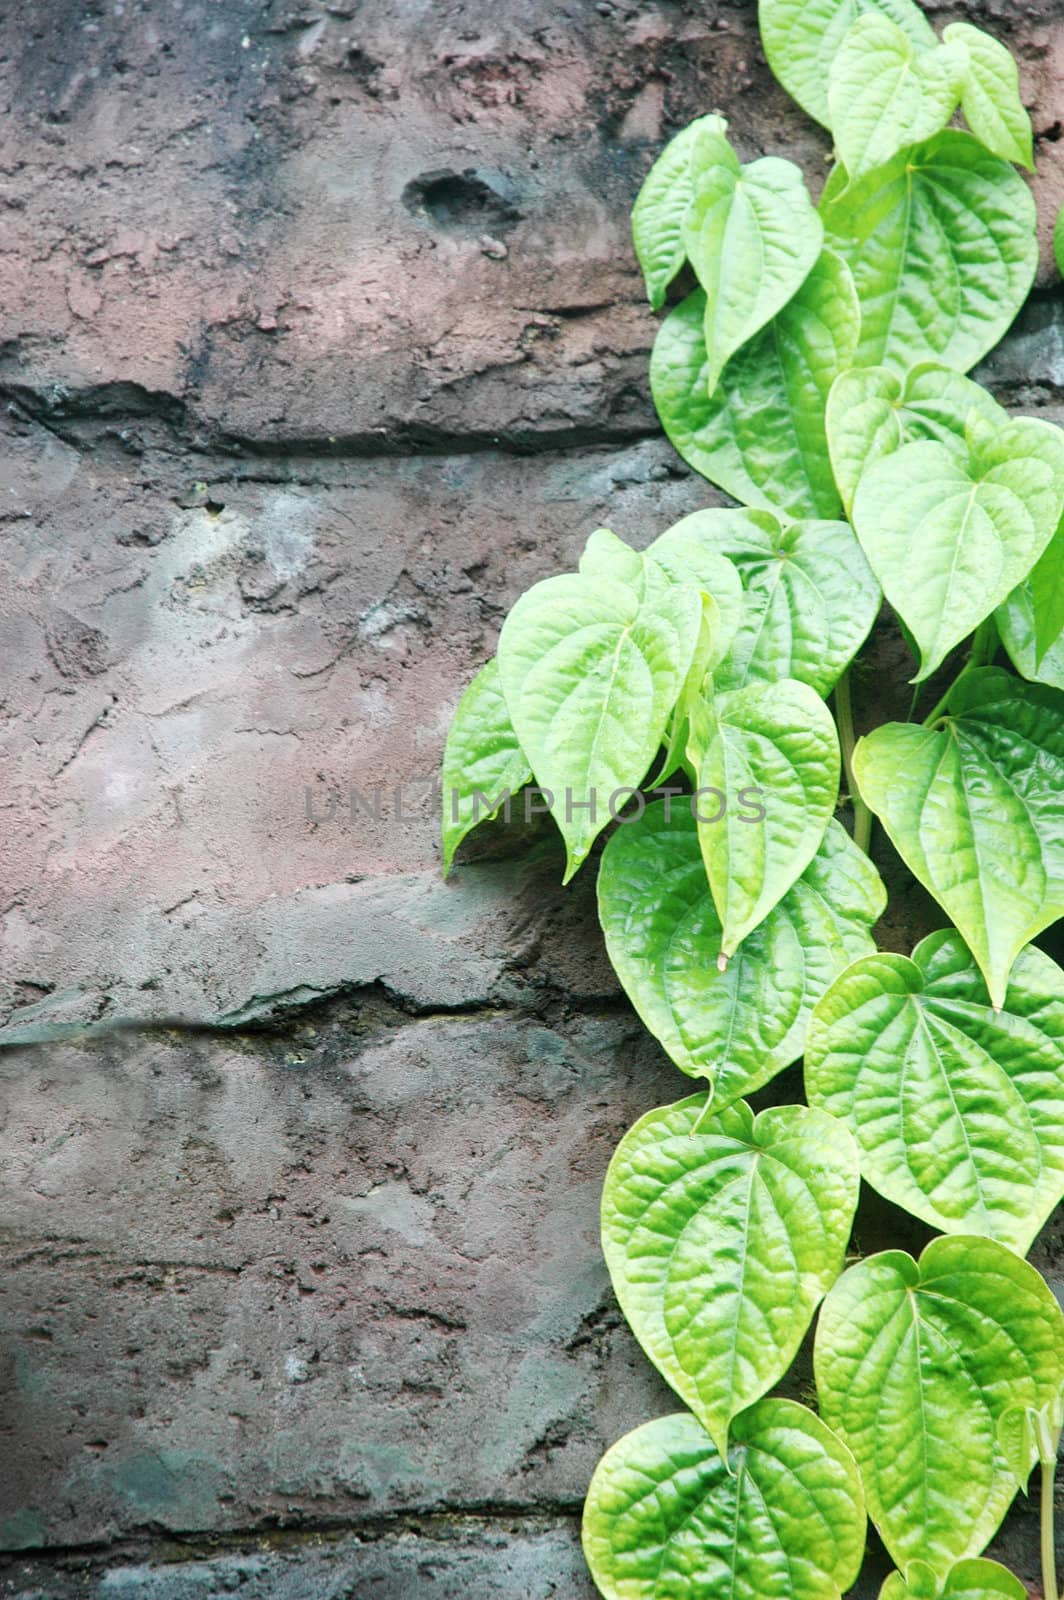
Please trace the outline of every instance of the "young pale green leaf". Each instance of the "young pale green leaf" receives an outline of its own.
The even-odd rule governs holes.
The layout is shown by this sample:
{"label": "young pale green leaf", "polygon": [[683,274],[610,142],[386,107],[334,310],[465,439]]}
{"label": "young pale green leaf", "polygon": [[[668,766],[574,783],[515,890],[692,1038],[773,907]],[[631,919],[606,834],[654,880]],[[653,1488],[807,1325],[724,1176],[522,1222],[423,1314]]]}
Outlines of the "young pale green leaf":
{"label": "young pale green leaf", "polygon": [[862,474],[872,463],[909,443],[931,440],[953,449],[964,461],[968,461],[967,426],[972,414],[984,418],[997,429],[1009,424],[1009,415],[984,388],[949,368],[926,362],[911,369],[903,378],[883,367],[857,368],[843,374],[835,381],[828,399],[826,425],[832,465],[847,515],[852,513],[853,499]]}
{"label": "young pale green leaf", "polygon": [[724,370],[715,397],[707,398],[708,369],[703,330],[705,298],[698,290],[672,311],[659,330],[651,361],[651,391],[665,431],[678,452],[696,470],[740,502],[795,518],[835,518],[841,512],[825,436],[824,413],[828,392],[836,376],[854,363],[860,328],[860,313],[851,274],[838,256],[825,250],[796,295],[762,333],[740,350]]}
{"label": "young pale green leaf", "polygon": [[1024,1254],[1064,1193],[1064,971],[1034,946],[1020,953],[1001,1011],[995,1012],[979,970],[959,935],[951,931],[934,934],[919,945],[911,958],[881,953],[855,962],[835,982],[815,1008],[804,1058],[808,1101],[844,1121],[859,1142],[863,1177],[888,1199],[945,1233],[981,1234]]}
{"label": "young pale green leaf", "polygon": [[703,319],[708,395],[712,397],[726,362],[791,300],[817,261],[823,241],[823,225],[806,188],[800,168],[788,161],[770,156],[742,166],[724,134],[704,127],[697,137],[694,159],[694,194],[683,223],[684,248],[706,297]]}
{"label": "young pale green leaf", "polygon": [[707,130],[724,134],[728,125],[723,118],[711,115],[693,121],[672,139],[652,166],[637,196],[631,217],[634,248],[645,280],[648,299],[654,311],[661,310],[668,287],[686,259],[683,231],[683,220],[693,196],[692,159],[701,133]]}
{"label": "young pale green leaf", "polygon": [[1040,1408],[1029,1405],[1012,1407],[998,1418],[997,1435],[1000,1448],[1013,1473],[1018,1488],[1026,1493],[1033,1461],[1051,1467],[1056,1467],[1064,1412],[1064,1395],[1058,1393],[1055,1400]]}
{"label": "young pale green leaf", "polygon": [[645,1115],[622,1140],[610,1164],[602,1199],[603,1248],[618,1301],[643,1349],[726,1455],[731,1420],[761,1396],[783,1375],[797,1352],[818,1303],[841,1272],[859,1189],[856,1147],[843,1125],[821,1112],[798,1106],[773,1107],[756,1118],[744,1101],[707,1117],[707,1097],[700,1095]]}
{"label": "young pale green leaf", "polygon": [[959,1562],[953,1567],[942,1586],[933,1571],[921,1563],[912,1563],[905,1579],[898,1573],[890,1575],[880,1591],[879,1600],[1028,1600],[1026,1588],[1008,1569],[989,1559],[977,1558]]}
{"label": "young pale green leaf", "polygon": [[578,563],[578,570],[581,576],[592,578],[603,578],[628,585],[640,596],[644,593],[647,579],[647,566],[643,556],[626,544],[608,529],[599,528],[590,535]]}
{"label": "young pale green leaf", "polygon": [[1017,588],[995,615],[1000,637],[1016,670],[1027,680],[1064,690],[1064,633],[1059,634],[1053,644],[1039,657],[1032,585],[1029,578]]}
{"label": "young pale green leaf", "polygon": [[[694,519],[684,518],[657,538],[646,551],[646,555],[667,573],[673,582],[697,588],[713,597],[717,613],[714,643],[708,659],[708,666],[715,666],[729,648],[743,617],[745,603],[742,578],[723,545],[715,546],[699,536],[698,529],[688,526]],[[742,519],[750,514],[741,509],[720,511],[722,517]]]}
{"label": "young pale green leaf", "polygon": [[963,46],[918,45],[892,20],[874,11],[861,16],[847,32],[829,70],[828,102],[836,150],[852,182],[890,161],[904,147],[925,142],[947,126],[960,100],[969,60]]}
{"label": "young pale green leaf", "polygon": [[694,1418],[684,1413],[661,1418],[630,1432],[607,1452],[594,1474],[583,1513],[583,1548],[591,1574],[604,1600],[721,1600],[837,1600],[856,1578],[865,1542],[865,1510],[853,1457],[818,1417],[792,1401],[768,1398],[736,1419],[727,1464]]}
{"label": "young pale green leaf", "polygon": [[784,526],[775,515],[761,510],[712,510],[693,513],[667,532],[648,552],[657,560],[659,548],[678,543],[728,558],[740,575],[745,593],[742,622],[713,678],[715,689],[738,688],[751,681],[772,682],[783,676],[799,680],[827,696],[868,635],[882,602],[879,587],[848,523],[809,520]]}
{"label": "young pale green leaf", "polygon": [[856,366],[886,366],[899,372],[931,359],[965,372],[998,342],[1026,300],[1037,269],[1036,208],[1029,189],[1014,168],[989,152],[970,134],[947,129],[925,144],[903,152],[884,167],[849,185],[841,167],[828,180],[821,203],[827,244],[846,259],[854,276],[863,319]]}
{"label": "young pale green leaf", "polygon": [[598,881],[599,914],[611,962],[638,1014],[684,1073],[710,1081],[717,1110],[766,1083],[801,1055],[813,1005],[848,963],[875,952],[870,930],[886,907],[886,892],[873,865],[833,819],[811,864],[759,927],[747,937],[725,972],[718,971],[722,929],[708,886],[688,799],[659,800],[615,832],[603,852]]}
{"label": "young pale green leaf", "polygon": [[641,591],[601,573],[558,576],[539,583],[519,599],[503,625],[498,648],[500,679],[513,724],[539,786],[551,795],[551,810],[567,844],[567,882],[586,858],[597,835],[610,819],[610,805],[618,791],[639,785],[657,751],[694,656],[702,618],[702,598],[696,590],[676,587],[659,567],[644,559]]}
{"label": "young pale green leaf", "polygon": [[1059,643],[1064,632],[1064,522],[1062,522],[1043,554],[1032,570],[1027,581],[1029,589],[1034,627],[1037,664],[1041,665],[1043,660],[1052,648]]}
{"label": "young pale green leaf", "polygon": [[442,767],[442,832],[444,877],[449,871],[459,844],[477,824],[497,815],[511,797],[531,781],[532,773],[512,725],[500,684],[497,662],[492,659],[472,680],[459,702],[447,736]]}
{"label": "young pale green leaf", "polygon": [[[721,961],[728,961],[807,868],[821,843],[837,801],[840,764],[839,748],[833,720],[816,691],[794,680],[782,679],[774,683],[756,683],[717,696],[712,703],[706,738],[698,750],[697,820],[699,841],[713,898],[722,926]],[[747,815],[730,801],[745,790],[758,792],[765,816]]]}
{"label": "young pale green leaf", "polygon": [[853,761],[861,796],[880,819],[909,868],[955,922],[985,977],[993,1006],[1004,1007],[1010,970],[1021,949],[1064,913],[1064,717],[1064,700],[1057,691],[1023,683],[1000,669],[978,669],[955,686],[941,729],[894,723],[884,725],[858,742]]}
{"label": "young pale green leaf", "polygon": [[856,19],[870,13],[891,19],[917,48],[928,49],[936,46],[935,34],[919,7],[910,0],[760,0],[759,15],[762,39],[768,63],[777,79],[808,114],[827,127],[831,126],[828,88],[833,60]]}
{"label": "young pale green leaf", "polygon": [[899,1250],[870,1257],[847,1271],[827,1296],[820,1313],[813,1361],[822,1414],[855,1454],[873,1522],[899,1569],[920,1560],[943,1582],[955,1562],[980,1552],[996,1529],[1016,1490],[1015,1477],[997,1442],[997,1421],[1012,1405],[1046,1405],[1060,1388],[1064,1355],[1064,1320],[1052,1293],[1036,1271],[1004,1246],[990,1240],[963,1236],[934,1239],[917,1262]]}
{"label": "young pale green leaf", "polygon": [[944,30],[943,38],[947,45],[957,45],[965,51],[967,62],[961,101],[963,112],[973,134],[995,155],[1034,171],[1032,123],[1021,99],[1018,67],[1009,50],[990,35],[968,23],[953,23]]}
{"label": "young pale green leaf", "polygon": [[911,443],[871,464],[861,478],[853,502],[854,527],[886,595],[918,642],[922,658],[915,682],[927,680],[946,658],[1022,581],[1045,550],[1064,512],[1064,432],[1050,424],[1023,418],[977,435],[969,428],[970,458],[964,461],[954,448],[932,441]]}

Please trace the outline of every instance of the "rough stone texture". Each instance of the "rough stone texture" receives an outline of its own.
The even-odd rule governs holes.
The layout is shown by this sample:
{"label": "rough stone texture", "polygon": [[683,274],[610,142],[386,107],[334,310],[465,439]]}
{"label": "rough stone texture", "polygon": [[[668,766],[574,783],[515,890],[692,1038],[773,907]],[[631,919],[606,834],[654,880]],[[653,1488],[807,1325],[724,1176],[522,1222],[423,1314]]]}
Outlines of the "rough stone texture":
{"label": "rough stone texture", "polygon": [[[721,106],[743,154],[787,153],[818,182],[827,142],[766,78],[751,4],[704,0],[373,0],[53,0],[1,13],[0,450],[0,1046],[0,1546],[11,1552],[0,1593],[57,1600],[145,1593],[172,1600],[236,1591],[265,1600],[342,1596],[588,1600],[575,1523],[592,1464],[607,1441],[671,1404],[613,1307],[597,1243],[597,1191],[614,1142],[637,1114],[684,1089],[621,1000],[597,933],[590,871],[562,895],[558,842],[543,824],[478,837],[450,884],[440,882],[432,782],[451,710],[518,592],[573,558],[601,520],[638,544],[715,496],[658,438],[645,375],[654,330],[627,241],[627,208],[660,141],[696,113]],[[988,22],[1018,50],[1038,137],[1044,227],[1064,197],[1059,4],[932,7]],[[1040,293],[980,375],[1009,404],[1064,418],[1064,322],[1047,255]],[[897,637],[883,628],[857,699],[868,710],[904,713]],[[884,943],[902,950],[939,917],[896,866]],[[1033,1585],[1038,1557],[1032,1510],[1012,1513],[998,1550]],[[920,1242],[889,1208],[865,1208],[860,1243]],[[1041,1239],[1034,1260],[1060,1283],[1060,1226]],[[873,1596],[884,1565],[872,1557],[859,1596]]]}

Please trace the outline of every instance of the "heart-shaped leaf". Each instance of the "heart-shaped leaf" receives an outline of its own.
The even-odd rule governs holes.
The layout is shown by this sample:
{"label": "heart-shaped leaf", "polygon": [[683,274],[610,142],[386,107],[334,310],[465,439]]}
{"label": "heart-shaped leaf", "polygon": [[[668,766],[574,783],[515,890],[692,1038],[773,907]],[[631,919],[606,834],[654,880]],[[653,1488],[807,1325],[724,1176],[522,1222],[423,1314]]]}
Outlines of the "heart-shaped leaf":
{"label": "heart-shaped leaf", "polygon": [[818,1417],[792,1401],[765,1399],[737,1418],[727,1464],[694,1418],[683,1413],[661,1418],[629,1433],[607,1452],[593,1478],[583,1512],[583,1549],[595,1583],[605,1600],[721,1600],[837,1600],[857,1577],[865,1539],[865,1512],[859,1480],[850,1454]]}
{"label": "heart-shaped leaf", "polygon": [[702,1094],[644,1116],[623,1139],[610,1164],[602,1200],[603,1248],[618,1301],[644,1350],[725,1454],[731,1420],[781,1378],[796,1353],[820,1300],[842,1270],[859,1188],[856,1147],[843,1125],[824,1113],[799,1106],[773,1107],[756,1118],[744,1101],[707,1116],[707,1097]]}
{"label": "heart-shaped leaf", "polygon": [[793,298],[819,256],[823,240],[823,224],[809,196],[800,167],[772,156],[742,166],[723,133],[703,125],[698,134],[692,162],[695,192],[682,224],[685,250],[706,297],[703,324],[708,392],[711,397],[727,360]]}
{"label": "heart-shaped leaf", "polygon": [[922,1563],[913,1563],[908,1570],[906,1579],[896,1572],[887,1579],[880,1591],[879,1600],[1028,1600],[1028,1593],[1023,1584],[1003,1566],[989,1559],[977,1558],[956,1563],[942,1585],[933,1572]]}
{"label": "heart-shaped leaf", "polygon": [[697,471],[741,502],[796,518],[836,518],[841,506],[831,469],[824,424],[827,395],[836,376],[854,364],[861,324],[857,297],[850,273],[839,257],[825,250],[794,297],[770,325],[727,364],[713,399],[708,398],[708,366],[703,330],[706,297],[697,290],[670,313],[659,331],[651,361],[651,392],[665,431],[680,455]]}
{"label": "heart-shaped leaf", "polygon": [[947,129],[925,144],[903,152],[884,167],[847,186],[845,170],[839,167],[828,181],[821,203],[827,244],[846,259],[853,274],[861,309],[861,338],[855,366],[886,366],[901,373],[919,362],[934,360],[965,372],[998,342],[1024,303],[1034,279],[1038,259],[1035,204],[1020,174],[966,133]]}
{"label": "heart-shaped leaf", "polygon": [[728,125],[723,118],[711,115],[692,122],[669,142],[649,171],[634,205],[631,218],[634,248],[645,280],[647,295],[653,310],[659,310],[664,303],[667,288],[687,258],[683,232],[683,221],[693,196],[692,159],[702,130],[710,130],[724,134]]}
{"label": "heart-shaped leaf", "polygon": [[[698,588],[712,597],[716,608],[716,634],[709,664],[715,666],[729,648],[743,618],[745,606],[743,581],[734,563],[729,559],[724,543],[715,545],[700,536],[696,514],[672,526],[649,546],[645,554],[665,571],[674,582]],[[742,519],[750,514],[743,510],[724,510],[719,513],[722,517]]]}
{"label": "heart-shaped leaf", "polygon": [[442,831],[444,876],[448,873],[459,844],[477,824],[497,815],[517,792],[531,781],[532,773],[512,725],[500,684],[497,662],[492,659],[472,680],[459,702],[447,736],[442,768]]}
{"label": "heart-shaped leaf", "polygon": [[567,844],[567,882],[586,858],[597,835],[609,820],[614,796],[641,783],[659,747],[695,652],[702,616],[702,600],[697,590],[676,587],[656,564],[640,558],[643,575],[640,589],[606,577],[602,569],[600,544],[592,574],[565,575],[541,581],[519,599],[504,623],[498,649],[500,679],[515,731],[539,785],[552,796],[551,810]]}
{"label": "heart-shaped leaf", "polygon": [[946,1233],[980,1233],[1024,1254],[1049,1214],[1064,1196],[1064,972],[1046,955],[1031,946],[1017,960],[1001,1013],[994,1011],[981,975],[959,935],[951,931],[933,935],[918,946],[911,959],[882,953],[858,961],[839,977],[815,1008],[804,1059],[808,1101],[844,1121],[858,1139],[863,1176],[886,1198]]}
{"label": "heart-shaped leaf", "polygon": [[910,444],[874,462],[863,474],[853,502],[854,525],[875,574],[921,649],[921,663],[915,682],[925,681],[991,611],[1004,602],[1044,551],[1064,512],[1064,433],[1051,424],[1024,419],[971,435],[968,461],[946,445],[929,441]]}
{"label": "heart-shaped leaf", "polygon": [[1035,610],[1031,580],[1028,579],[1016,589],[1003,606],[996,611],[995,619],[1002,641],[1016,670],[1027,680],[1064,690],[1064,633],[1039,657]]}
{"label": "heart-shaped leaf", "polygon": [[932,48],[937,42],[930,24],[913,0],[759,0],[759,18],[765,53],[775,77],[809,115],[827,127],[831,126],[828,89],[832,62],[856,19],[870,13],[891,19],[919,49]]}
{"label": "heart-shaped leaf", "polygon": [[599,913],[611,962],[638,1014],[684,1073],[710,1081],[715,1110],[755,1090],[801,1056],[813,1005],[848,963],[875,952],[870,930],[885,909],[886,893],[873,865],[833,819],[812,862],[721,973],[716,963],[721,950],[721,927],[708,885],[689,802],[683,798],[658,801],[616,831],[603,852],[598,881]]}
{"label": "heart-shaped leaf", "polygon": [[859,1467],[871,1517],[895,1563],[904,1571],[910,1562],[925,1562],[942,1582],[956,1561],[982,1551],[1015,1494],[1015,1479],[997,1441],[998,1418],[1014,1405],[1045,1405],[1060,1387],[1064,1354],[1064,1320],[1053,1295],[1036,1270],[995,1241],[963,1236],[934,1239],[917,1262],[900,1250],[874,1256],[847,1270],[822,1305],[816,1338],[814,1364],[822,1415],[853,1451]]}
{"label": "heart-shaped leaf", "polygon": [[[713,898],[722,926],[722,960],[729,960],[806,869],[820,845],[838,798],[840,758],[834,722],[817,692],[794,680],[782,679],[775,683],[755,684],[714,697],[705,728],[694,734],[699,782],[696,811],[699,841]],[[761,800],[764,817],[750,816],[730,802],[744,791]]]}
{"label": "heart-shaped leaf", "polygon": [[807,684],[826,697],[868,635],[881,603],[880,589],[848,523],[811,521],[783,525],[772,513],[756,510],[705,510],[686,517],[653,545],[648,553],[659,561],[662,547],[682,540],[684,548],[700,547],[710,554],[725,555],[738,571],[745,593],[742,622],[713,678],[716,689],[737,688],[750,681],[770,682],[786,676]]}
{"label": "heart-shaped leaf", "polygon": [[959,103],[968,62],[964,46],[919,46],[891,19],[872,11],[860,17],[847,32],[829,70],[828,102],[836,150],[852,182],[890,161],[902,148],[925,141],[945,128]]}
{"label": "heart-shaped leaf", "polygon": [[1032,129],[1030,118],[1021,99],[1018,67],[1010,51],[992,36],[968,23],[953,23],[943,31],[945,43],[961,47],[967,58],[967,67],[962,88],[962,108],[971,131],[995,155],[1034,170]]}
{"label": "heart-shaped leaf", "polygon": [[880,819],[909,868],[956,924],[984,974],[993,1006],[1004,1007],[1009,974],[1020,950],[1064,913],[1064,721],[1064,701],[1057,691],[1023,683],[998,669],[980,669],[955,685],[942,729],[887,723],[857,743],[853,768],[862,797]]}
{"label": "heart-shaped leaf", "polygon": [[931,440],[953,449],[964,462],[968,460],[967,425],[973,413],[998,429],[1009,425],[1009,414],[979,385],[951,369],[931,362],[916,366],[903,378],[883,367],[857,368],[840,375],[833,386],[828,400],[826,421],[829,450],[836,479],[848,516],[861,475],[875,460],[892,454],[908,443]]}

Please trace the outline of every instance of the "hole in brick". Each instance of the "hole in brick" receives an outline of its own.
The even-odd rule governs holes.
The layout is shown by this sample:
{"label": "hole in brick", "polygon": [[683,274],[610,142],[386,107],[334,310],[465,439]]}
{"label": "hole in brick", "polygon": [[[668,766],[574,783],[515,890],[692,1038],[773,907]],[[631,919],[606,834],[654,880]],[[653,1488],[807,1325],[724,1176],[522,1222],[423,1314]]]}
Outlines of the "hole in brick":
{"label": "hole in brick", "polygon": [[441,228],[468,229],[480,232],[501,230],[519,221],[521,214],[514,204],[485,178],[470,168],[460,173],[450,170],[435,171],[423,174],[408,183],[403,192],[403,203],[411,213],[425,215]]}

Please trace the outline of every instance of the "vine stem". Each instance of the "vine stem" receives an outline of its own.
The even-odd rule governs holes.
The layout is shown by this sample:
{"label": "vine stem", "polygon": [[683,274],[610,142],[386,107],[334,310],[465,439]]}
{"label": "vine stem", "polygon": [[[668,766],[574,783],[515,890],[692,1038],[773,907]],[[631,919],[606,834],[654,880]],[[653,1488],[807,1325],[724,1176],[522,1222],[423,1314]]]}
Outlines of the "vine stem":
{"label": "vine stem", "polygon": [[995,621],[992,615],[981,624],[974,635],[971,650],[966,664],[923,723],[924,728],[931,728],[945,713],[951,696],[958,685],[976,670],[991,663],[996,655],[999,643],[999,637]]}
{"label": "vine stem", "polygon": [[1056,1572],[1054,1530],[1054,1494],[1056,1457],[1051,1461],[1043,1460],[1041,1464],[1041,1499],[1040,1514],[1041,1536],[1041,1552],[1044,1600],[1059,1600]]}
{"label": "vine stem", "polygon": [[841,747],[844,774],[854,813],[854,843],[867,855],[870,847],[873,821],[872,813],[860,796],[854,777],[852,759],[856,742],[850,670],[846,670],[835,688],[835,708]]}

